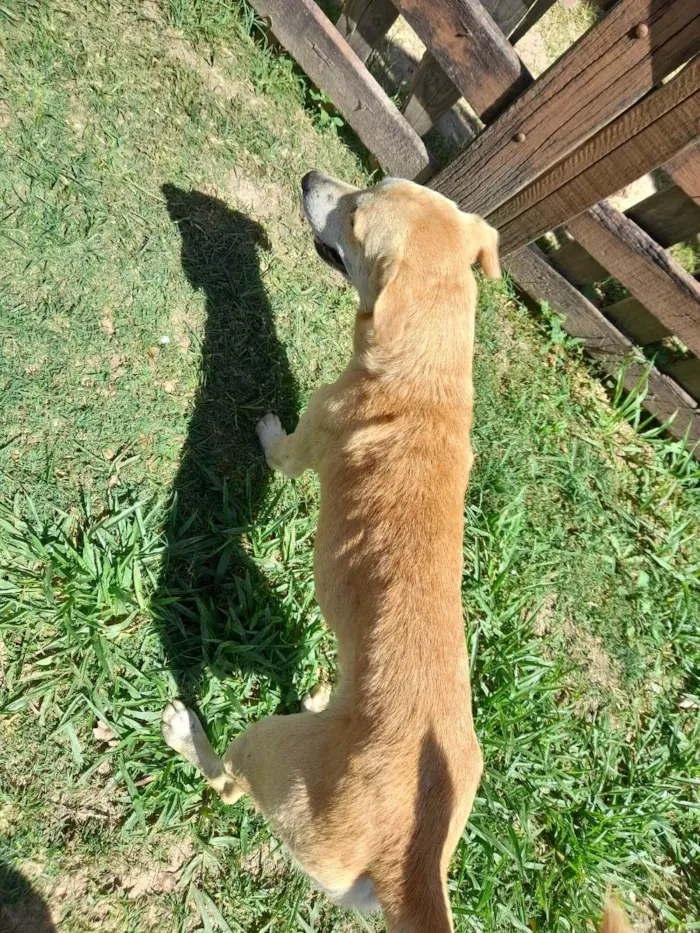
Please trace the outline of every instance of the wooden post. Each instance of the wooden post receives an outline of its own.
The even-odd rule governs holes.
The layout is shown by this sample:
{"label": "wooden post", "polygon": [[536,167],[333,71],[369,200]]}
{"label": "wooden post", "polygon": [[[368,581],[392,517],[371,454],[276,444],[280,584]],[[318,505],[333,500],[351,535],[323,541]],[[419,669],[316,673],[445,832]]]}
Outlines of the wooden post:
{"label": "wooden post", "polygon": [[532,78],[503,34],[524,9],[520,0],[487,0],[483,5],[473,0],[436,0],[428,6],[423,0],[396,0],[396,4],[428,48],[413,76],[403,113],[419,135],[423,135],[463,96],[484,121],[490,120],[532,82]]}
{"label": "wooden post", "polygon": [[[553,229],[667,161],[697,136],[700,113],[700,59],[694,61],[669,82],[628,110],[496,209],[486,212],[489,222],[500,230],[503,252],[514,250]],[[483,201],[482,190],[460,203],[464,208],[478,213]],[[443,172],[430,183],[449,196],[455,196],[442,185]],[[486,134],[487,130],[462,155],[467,155]],[[492,200],[501,200],[495,193]]]}
{"label": "wooden post", "polygon": [[444,114],[460,99],[461,93],[447,76],[441,66],[427,50],[416,68],[409,86],[407,100],[403,110],[404,116],[419,136],[425,135],[437,121]]}
{"label": "wooden post", "polygon": [[296,60],[313,82],[329,95],[334,105],[366,146],[377,158],[381,166],[390,173],[411,179],[422,179],[430,162],[425,146],[390,99],[313,0],[250,0],[258,14],[271,18],[271,31]]}
{"label": "wooden post", "polygon": [[390,0],[346,0],[337,23],[338,30],[361,61],[365,63],[374,49],[392,26],[398,16],[398,12]]}
{"label": "wooden post", "polygon": [[467,210],[483,214],[491,212],[615,118],[696,53],[700,42],[700,6],[681,0],[621,0],[530,87],[468,147],[432,180],[431,185]]}

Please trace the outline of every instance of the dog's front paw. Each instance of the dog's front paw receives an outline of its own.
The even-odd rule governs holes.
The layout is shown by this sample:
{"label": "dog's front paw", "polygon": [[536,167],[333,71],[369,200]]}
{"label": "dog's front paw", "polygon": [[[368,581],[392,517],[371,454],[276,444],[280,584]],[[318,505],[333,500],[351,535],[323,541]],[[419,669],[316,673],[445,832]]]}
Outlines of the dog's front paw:
{"label": "dog's front paw", "polygon": [[272,413],[269,413],[259,420],[256,426],[256,432],[264,451],[267,454],[273,444],[281,438],[286,436],[286,432],[282,426],[280,419]]}
{"label": "dog's front paw", "polygon": [[161,729],[164,739],[168,746],[185,757],[190,756],[192,750],[195,746],[198,735],[203,733],[202,727],[196,716],[179,700],[175,699],[167,705],[163,712],[161,722]]}
{"label": "dog's front paw", "polygon": [[303,711],[313,713],[318,713],[324,711],[327,707],[330,701],[332,689],[329,684],[322,684],[320,683],[315,685],[309,693],[303,698],[301,703]]}

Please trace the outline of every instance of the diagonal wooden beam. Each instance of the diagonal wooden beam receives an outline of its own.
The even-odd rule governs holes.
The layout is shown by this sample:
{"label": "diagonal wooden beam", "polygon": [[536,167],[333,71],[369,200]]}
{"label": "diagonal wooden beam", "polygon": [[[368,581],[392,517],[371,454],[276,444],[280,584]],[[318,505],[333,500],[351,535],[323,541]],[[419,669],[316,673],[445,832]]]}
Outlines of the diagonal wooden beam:
{"label": "diagonal wooden beam", "polygon": [[463,208],[486,216],[568,154],[638,100],[697,52],[700,42],[700,4],[683,0],[621,0],[530,87],[488,128],[429,183]]}
{"label": "diagonal wooden beam", "polygon": [[567,229],[593,258],[599,262],[614,276],[661,322],[696,354],[700,356],[700,287],[693,277],[672,260],[660,246],[631,220],[608,204],[604,202],[567,222]]}
{"label": "diagonal wooden beam", "polygon": [[[573,286],[554,270],[542,252],[535,246],[528,246],[513,253],[505,259],[504,266],[512,275],[522,289],[537,300],[546,302],[565,315],[564,326],[568,333],[581,339],[587,352],[612,374],[616,376],[622,361],[635,358],[635,346],[593,305]],[[662,422],[674,417],[670,430],[676,436],[683,436],[687,430],[691,443],[700,440],[700,411],[695,401],[671,379],[652,367],[648,377],[648,391],[644,403],[645,407]],[[635,388],[647,365],[639,357],[637,350],[636,360],[625,369],[624,384],[629,391]],[[700,445],[696,450],[696,456],[700,459]]]}
{"label": "diagonal wooden beam", "polygon": [[500,230],[502,252],[513,251],[551,230],[670,159],[698,135],[700,114],[700,58],[695,60],[673,79],[632,107],[573,152],[495,210],[487,213],[489,221]]}
{"label": "diagonal wooden beam", "polygon": [[424,144],[347,43],[313,0],[250,0],[258,15],[271,19],[271,30],[279,42],[286,48],[316,85],[328,94],[334,105],[387,172],[411,179],[420,178],[429,164],[429,157]]}

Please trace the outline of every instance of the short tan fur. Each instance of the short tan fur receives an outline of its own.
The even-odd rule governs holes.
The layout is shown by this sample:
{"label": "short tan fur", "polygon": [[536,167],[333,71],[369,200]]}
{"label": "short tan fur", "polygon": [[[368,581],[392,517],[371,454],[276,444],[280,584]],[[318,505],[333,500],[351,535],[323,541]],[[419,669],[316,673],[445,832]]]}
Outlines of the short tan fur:
{"label": "short tan fur", "polygon": [[478,261],[491,278],[500,275],[496,232],[481,219],[462,212],[443,196],[412,183],[390,179],[364,192],[314,172],[304,177],[304,207],[321,256],[347,274],[359,293],[352,360],[336,383],[318,389],[293,434],[287,435],[273,414],[261,420],[257,430],[269,465],[293,478],[310,468],[320,476],[321,503],[314,558],[316,595],[325,620],[337,636],[340,680],[333,692],[321,688],[305,700],[303,713],[268,717],[233,740],[222,759],[215,754],[195,716],[177,700],[163,712],[165,741],[198,767],[227,803],[249,793],[308,874],[339,903],[371,908],[379,902],[390,933],[449,933],[453,928],[446,883],[448,863],[468,819],[482,772],[482,757],[474,729],[461,597],[463,510],[472,457],[469,438],[473,405],[472,362],[477,289],[471,266]]}

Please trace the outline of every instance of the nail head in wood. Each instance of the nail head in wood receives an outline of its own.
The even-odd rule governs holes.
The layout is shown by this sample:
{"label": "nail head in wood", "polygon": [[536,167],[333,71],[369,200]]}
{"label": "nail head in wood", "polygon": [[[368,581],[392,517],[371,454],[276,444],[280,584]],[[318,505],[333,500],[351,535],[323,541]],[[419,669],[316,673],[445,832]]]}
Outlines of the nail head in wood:
{"label": "nail head in wood", "polygon": [[526,138],[526,134],[521,131],[516,134],[514,138],[516,142],[521,143],[525,142]]}
{"label": "nail head in wood", "polygon": [[647,24],[641,23],[636,27],[635,32],[635,36],[639,39],[643,39],[647,37],[649,32],[649,28]]}

